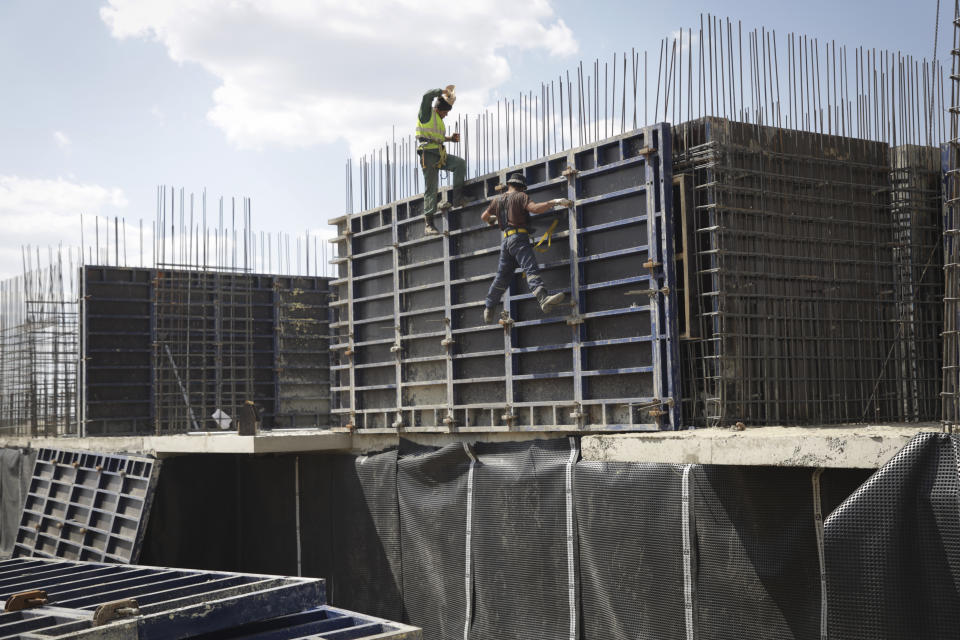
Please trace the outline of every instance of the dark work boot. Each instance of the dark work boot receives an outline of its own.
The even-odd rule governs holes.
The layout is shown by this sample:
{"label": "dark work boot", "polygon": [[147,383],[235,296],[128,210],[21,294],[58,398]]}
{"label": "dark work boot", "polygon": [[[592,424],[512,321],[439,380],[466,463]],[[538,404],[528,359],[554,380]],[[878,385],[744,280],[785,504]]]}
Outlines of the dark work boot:
{"label": "dark work boot", "polygon": [[434,235],[438,235],[438,231],[434,226],[432,217],[426,217],[424,225],[424,235],[427,236]]}
{"label": "dark work boot", "polygon": [[486,324],[495,324],[495,309],[490,307],[485,307],[483,314],[483,319]]}
{"label": "dark work boot", "polygon": [[540,287],[534,291],[534,294],[541,307],[542,311],[545,313],[549,312],[555,305],[562,303],[565,297],[564,293],[559,293],[552,295],[549,294],[545,287]]}
{"label": "dark work boot", "polygon": [[453,208],[462,208],[465,204],[465,199],[463,196],[462,189],[454,189],[451,195],[450,201],[452,204]]}

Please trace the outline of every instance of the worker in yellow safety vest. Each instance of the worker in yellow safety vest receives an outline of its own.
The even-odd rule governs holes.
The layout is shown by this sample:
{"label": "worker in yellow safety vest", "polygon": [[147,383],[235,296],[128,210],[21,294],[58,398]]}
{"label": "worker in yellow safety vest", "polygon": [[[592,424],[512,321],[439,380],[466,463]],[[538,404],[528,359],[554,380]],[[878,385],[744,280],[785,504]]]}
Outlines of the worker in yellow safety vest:
{"label": "worker in yellow safety vest", "polygon": [[416,129],[418,152],[423,173],[425,186],[424,203],[425,235],[439,234],[432,220],[438,209],[438,191],[439,170],[453,172],[454,184],[450,200],[439,206],[443,210],[463,205],[462,196],[462,188],[466,171],[466,163],[462,158],[446,153],[444,142],[460,142],[459,132],[447,137],[443,120],[450,111],[456,99],[454,85],[449,85],[444,89],[436,89],[426,92],[421,101]]}

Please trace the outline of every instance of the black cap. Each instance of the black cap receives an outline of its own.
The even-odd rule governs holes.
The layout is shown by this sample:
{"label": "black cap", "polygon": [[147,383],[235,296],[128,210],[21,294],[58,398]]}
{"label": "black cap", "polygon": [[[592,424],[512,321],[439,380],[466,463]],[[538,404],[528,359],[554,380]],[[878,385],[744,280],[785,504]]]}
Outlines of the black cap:
{"label": "black cap", "polygon": [[513,185],[525,190],[527,186],[524,176],[520,173],[514,173],[509,176],[507,183],[509,185]]}

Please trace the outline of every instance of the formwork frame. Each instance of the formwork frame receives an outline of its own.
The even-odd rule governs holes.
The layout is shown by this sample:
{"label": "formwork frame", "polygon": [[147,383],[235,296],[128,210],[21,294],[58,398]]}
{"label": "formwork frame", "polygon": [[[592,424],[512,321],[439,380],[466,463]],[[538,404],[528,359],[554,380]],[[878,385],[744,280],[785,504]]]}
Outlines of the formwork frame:
{"label": "formwork frame", "polygon": [[[381,208],[336,219],[340,278],[331,283],[339,295],[331,304],[334,310],[333,412],[342,424],[366,432],[557,430],[566,431],[665,429],[680,426],[676,304],[671,211],[672,186],[669,126],[657,125],[482,177],[466,185],[467,205],[447,214],[448,229],[439,237],[422,236],[422,198],[409,198]],[[533,201],[569,197],[576,206],[556,216],[558,225],[540,262],[547,286],[573,294],[570,304],[544,318],[528,290],[516,277],[504,299],[500,325],[483,325],[480,316],[499,253],[500,235],[479,222],[479,215],[511,172],[523,172]]]}

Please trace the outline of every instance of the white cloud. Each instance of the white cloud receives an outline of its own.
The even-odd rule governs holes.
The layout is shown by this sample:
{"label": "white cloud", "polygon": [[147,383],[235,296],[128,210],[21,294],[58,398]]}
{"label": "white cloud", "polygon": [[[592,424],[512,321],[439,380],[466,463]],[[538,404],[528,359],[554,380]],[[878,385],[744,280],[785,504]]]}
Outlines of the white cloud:
{"label": "white cloud", "polygon": [[58,130],[53,132],[53,136],[54,140],[59,147],[63,149],[67,148],[71,145],[71,141],[69,137],[63,132]]}
{"label": "white cloud", "polygon": [[423,91],[451,83],[458,85],[458,111],[477,112],[495,88],[511,76],[507,56],[511,50],[539,50],[558,57],[576,52],[578,46],[568,25],[556,17],[548,0],[531,0],[519,10],[512,0],[479,0],[438,6],[425,0],[370,0],[354,3],[330,0],[175,0],[147,3],[130,0],[108,0],[100,15],[116,38],[150,38],[163,44],[174,61],[199,64],[222,82],[213,94],[213,106],[206,116],[239,148],[257,148],[269,145],[303,147],[345,139],[356,149],[365,149],[387,137],[393,125],[411,124]]}
{"label": "white cloud", "polygon": [[123,190],[92,184],[84,184],[59,178],[55,179],[29,179],[16,176],[0,175],[0,219],[4,232],[4,247],[0,254],[0,279],[11,277],[21,271],[21,246],[45,247],[41,255],[46,256],[46,246],[80,246],[80,215],[115,214],[127,206],[128,202]]}

